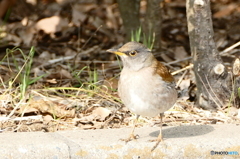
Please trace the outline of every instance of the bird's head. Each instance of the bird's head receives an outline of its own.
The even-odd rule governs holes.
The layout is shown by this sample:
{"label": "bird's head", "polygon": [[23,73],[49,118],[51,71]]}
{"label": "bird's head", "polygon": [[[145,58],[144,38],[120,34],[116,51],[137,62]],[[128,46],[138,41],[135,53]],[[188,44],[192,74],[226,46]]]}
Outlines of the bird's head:
{"label": "bird's head", "polygon": [[123,62],[123,66],[128,69],[132,70],[137,71],[145,67],[147,67],[151,65],[153,61],[154,57],[150,49],[149,49],[142,44],[137,42],[129,42],[127,43],[118,49],[110,49],[106,51],[109,52],[110,52],[120,56]]}

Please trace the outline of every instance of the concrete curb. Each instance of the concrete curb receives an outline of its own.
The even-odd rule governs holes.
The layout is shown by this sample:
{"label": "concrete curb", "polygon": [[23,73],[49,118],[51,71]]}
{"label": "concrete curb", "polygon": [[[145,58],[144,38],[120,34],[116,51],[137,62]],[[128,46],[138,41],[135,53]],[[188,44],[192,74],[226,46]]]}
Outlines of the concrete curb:
{"label": "concrete curb", "polygon": [[[80,158],[85,159],[117,159],[121,158],[126,159],[133,159],[138,158],[142,159],[159,158],[226,158],[240,158],[240,126],[232,125],[196,125],[192,126],[165,127],[163,128],[164,142],[160,143],[158,147],[152,152],[149,152],[154,145],[154,143],[148,141],[157,137],[160,129],[156,127],[149,127],[137,128],[136,132],[140,137],[138,140],[132,141],[126,144],[118,139],[127,138],[131,130],[130,128],[114,129],[86,130],[61,131],[52,133],[35,132],[17,133],[4,133],[0,134],[0,159],[9,159],[7,158],[16,159],[36,158],[53,159],[66,159],[71,158],[76,159]],[[216,154],[212,155],[211,151]]]}

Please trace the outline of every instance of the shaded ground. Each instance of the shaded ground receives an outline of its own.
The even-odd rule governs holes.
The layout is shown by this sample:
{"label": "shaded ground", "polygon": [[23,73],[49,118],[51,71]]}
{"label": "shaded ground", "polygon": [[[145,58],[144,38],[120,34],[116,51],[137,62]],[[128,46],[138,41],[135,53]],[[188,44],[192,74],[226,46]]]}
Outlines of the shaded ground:
{"label": "shaded ground", "polygon": [[[117,95],[117,81],[120,70],[119,60],[113,55],[106,53],[106,49],[119,46],[124,43],[124,33],[121,20],[116,2],[110,0],[94,1],[52,2],[45,0],[36,5],[27,3],[23,0],[19,0],[13,7],[11,15],[3,17],[0,30],[0,82],[0,122],[1,131],[55,131],[79,127],[83,129],[116,128],[131,124],[134,118],[121,103]],[[166,0],[163,4],[162,52],[154,52],[155,56],[166,64],[172,72],[177,71],[188,66],[191,62],[187,28],[185,2]],[[175,107],[166,113],[165,122],[168,125],[191,124],[239,123],[240,111],[232,106],[227,106],[217,112],[212,112],[199,109],[194,106],[196,88],[192,69],[188,69],[175,75],[180,97]],[[219,51],[222,51],[240,40],[240,3],[233,0],[216,0],[212,2],[213,21],[215,33],[215,38]],[[240,55],[239,47],[231,49],[221,56],[230,71],[233,60]],[[153,125],[159,122],[158,117],[153,118],[141,118],[139,126],[147,123]],[[31,64],[29,52],[31,46],[35,46],[35,53]],[[145,15],[146,1],[141,2],[141,17]],[[22,50],[14,49],[16,46]],[[36,77],[42,77],[35,81]]]}

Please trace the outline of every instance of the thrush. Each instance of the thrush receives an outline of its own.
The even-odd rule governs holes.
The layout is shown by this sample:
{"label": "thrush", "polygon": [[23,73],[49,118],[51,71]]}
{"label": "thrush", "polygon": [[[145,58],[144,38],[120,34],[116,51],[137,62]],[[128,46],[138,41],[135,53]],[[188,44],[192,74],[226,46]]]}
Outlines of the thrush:
{"label": "thrush", "polygon": [[137,115],[132,131],[128,139],[124,140],[127,142],[133,139],[136,139],[136,135],[134,135],[134,130],[138,119],[140,115],[144,117],[154,117],[160,115],[161,122],[160,131],[155,145],[152,149],[152,152],[163,139],[162,132],[162,120],[164,112],[171,108],[177,100],[177,92],[175,88],[175,83],[173,77],[167,68],[155,58],[150,49],[149,49],[142,44],[137,42],[129,42],[124,45],[118,49],[110,49],[106,51],[116,54],[120,56],[123,63],[123,68],[120,74],[120,77],[118,85],[118,93],[123,103],[129,110]]}

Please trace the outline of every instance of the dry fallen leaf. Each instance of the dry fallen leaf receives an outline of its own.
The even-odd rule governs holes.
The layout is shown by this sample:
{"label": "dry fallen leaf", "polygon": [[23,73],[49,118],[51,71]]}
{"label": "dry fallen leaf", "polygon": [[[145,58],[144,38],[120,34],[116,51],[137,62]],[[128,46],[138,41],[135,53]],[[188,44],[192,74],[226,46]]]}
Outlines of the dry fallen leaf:
{"label": "dry fallen leaf", "polygon": [[46,114],[48,115],[43,116],[43,119],[45,123],[48,123],[53,120],[53,119],[52,115]]}
{"label": "dry fallen leaf", "polygon": [[68,27],[68,24],[69,22],[67,18],[63,18],[59,16],[53,16],[51,17],[42,19],[37,22],[35,28],[38,30],[43,30],[45,33],[50,34],[54,37],[54,33],[61,31]]}
{"label": "dry fallen leaf", "polygon": [[92,115],[95,115],[98,120],[103,121],[107,118],[105,117],[108,117],[110,115],[111,111],[109,109],[101,107],[97,107],[94,111],[93,109]]}
{"label": "dry fallen leaf", "polygon": [[109,109],[101,107],[93,107],[91,108],[92,112],[88,112],[91,114],[86,116],[85,116],[80,119],[80,121],[85,121],[83,122],[92,121],[96,121],[96,120],[100,121],[104,121],[106,118],[107,117],[110,115],[111,111]]}
{"label": "dry fallen leaf", "polygon": [[235,4],[229,4],[231,5],[227,5],[223,7],[220,11],[216,12],[213,16],[215,18],[221,18],[229,15],[233,12],[236,7],[237,9],[237,5]]}
{"label": "dry fallen leaf", "polygon": [[190,79],[184,79],[184,81],[183,79],[179,85],[180,89],[183,90],[185,89],[188,90],[190,85],[191,81]]}
{"label": "dry fallen leaf", "polygon": [[73,118],[75,115],[75,109],[70,110],[64,109],[67,107],[61,104],[60,103],[61,100],[57,101],[52,101],[47,99],[33,100],[33,99],[29,101],[29,104],[27,108],[22,110],[23,114],[25,111],[29,111],[26,109],[30,109],[34,108],[38,110],[39,112],[44,113],[50,114],[55,116],[59,118],[68,118],[66,117]]}
{"label": "dry fallen leaf", "polygon": [[61,78],[73,79],[72,78],[72,76],[70,72],[64,69],[61,69],[59,73]]}
{"label": "dry fallen leaf", "polygon": [[48,79],[50,80],[45,80],[50,83],[55,84],[57,83],[56,79]]}

